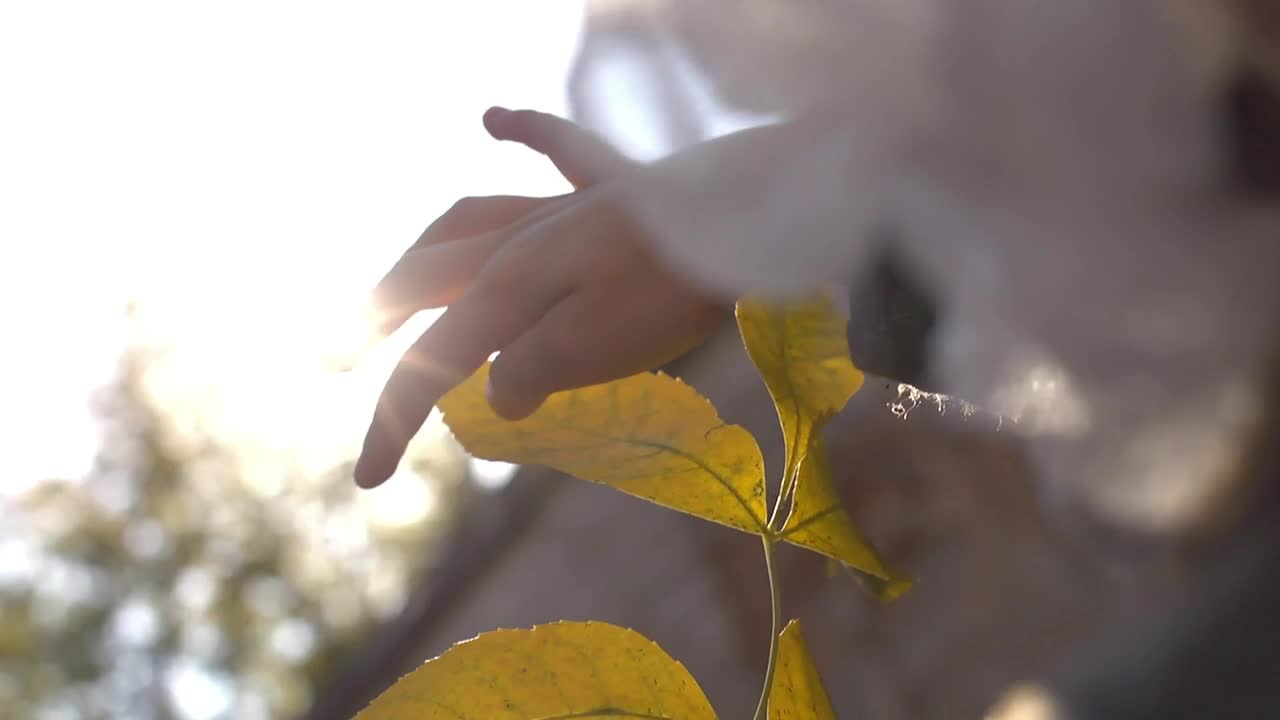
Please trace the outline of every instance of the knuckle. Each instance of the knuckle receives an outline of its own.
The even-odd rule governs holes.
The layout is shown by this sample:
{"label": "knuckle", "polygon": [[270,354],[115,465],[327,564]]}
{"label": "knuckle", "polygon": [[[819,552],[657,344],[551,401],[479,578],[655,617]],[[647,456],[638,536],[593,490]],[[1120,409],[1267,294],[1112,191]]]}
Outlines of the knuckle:
{"label": "knuckle", "polygon": [[467,297],[468,303],[475,313],[489,315],[499,315],[505,313],[517,313],[530,304],[527,291],[521,283],[520,262],[512,262],[511,253],[507,252],[486,265],[476,276]]}
{"label": "knuckle", "polygon": [[446,213],[448,215],[467,215],[472,214],[478,211],[485,205],[488,198],[476,196],[466,196],[455,201]]}
{"label": "knuckle", "polygon": [[428,226],[409,249],[417,249],[430,244],[442,237],[446,237],[472,222],[472,218],[482,211],[485,198],[469,196],[457,200],[443,213],[432,222]]}
{"label": "knuckle", "polygon": [[572,368],[578,360],[578,353],[574,343],[576,333],[557,328],[549,328],[533,337],[537,338],[533,344],[534,366],[538,368],[543,375]]}
{"label": "knuckle", "polygon": [[499,380],[509,388],[524,391],[552,392],[559,389],[567,375],[572,375],[575,364],[578,360],[571,336],[566,332],[547,329],[531,334],[517,351],[509,357],[503,369],[504,376]]}

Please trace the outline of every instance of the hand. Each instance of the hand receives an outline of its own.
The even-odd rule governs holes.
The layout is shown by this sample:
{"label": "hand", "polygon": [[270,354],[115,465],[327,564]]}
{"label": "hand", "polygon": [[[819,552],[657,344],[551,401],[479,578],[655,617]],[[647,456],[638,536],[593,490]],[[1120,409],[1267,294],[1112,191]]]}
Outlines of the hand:
{"label": "hand", "polygon": [[547,155],[578,190],[555,198],[494,197],[465,199],[429,227],[377,287],[376,296],[389,311],[387,329],[394,329],[416,310],[449,304],[449,308],[413,345],[392,374],[380,398],[354,474],[359,485],[371,488],[388,479],[437,400],[480,366],[495,350],[500,352],[491,369],[488,399],[496,412],[512,420],[530,415],[552,392],[610,381],[664,364],[694,347],[722,321],[728,308],[698,291],[660,261],[615,201],[636,167],[597,137],[567,121],[541,113],[495,109],[486,114],[485,125],[495,139],[516,141]]}

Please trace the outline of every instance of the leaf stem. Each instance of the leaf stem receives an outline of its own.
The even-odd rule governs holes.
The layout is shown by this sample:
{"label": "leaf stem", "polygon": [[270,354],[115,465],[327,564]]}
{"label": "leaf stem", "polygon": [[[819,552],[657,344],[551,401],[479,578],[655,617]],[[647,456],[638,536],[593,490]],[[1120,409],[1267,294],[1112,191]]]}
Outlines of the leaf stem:
{"label": "leaf stem", "polygon": [[780,631],[781,617],[780,594],[774,559],[774,549],[775,539],[770,528],[770,534],[762,535],[762,540],[771,598],[771,634],[769,654],[761,696],[753,720],[765,720],[772,684],[776,669],[778,653],[778,639]]}
{"label": "leaf stem", "polygon": [[786,520],[782,515],[783,510],[791,496],[795,485],[794,479],[798,472],[798,468],[789,475],[784,477],[779,487],[777,496],[771,513],[768,518],[768,527],[773,530],[777,531]]}

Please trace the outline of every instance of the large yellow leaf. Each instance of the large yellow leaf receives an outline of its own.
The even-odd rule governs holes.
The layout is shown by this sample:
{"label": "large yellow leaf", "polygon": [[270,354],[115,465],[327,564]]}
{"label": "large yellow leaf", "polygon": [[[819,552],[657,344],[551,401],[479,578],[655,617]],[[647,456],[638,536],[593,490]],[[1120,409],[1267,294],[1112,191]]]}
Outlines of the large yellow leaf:
{"label": "large yellow leaf", "polygon": [[786,463],[781,493],[789,492],[804,453],[810,445],[810,437],[820,429],[821,423],[842,408],[863,383],[863,375],[852,363],[846,335],[847,320],[836,310],[828,297],[820,295],[804,300],[775,303],[746,297],[737,303],[736,316],[745,348],[766,384],[777,409],[786,448]]}
{"label": "large yellow leaf", "polygon": [[724,424],[709,401],[680,381],[661,374],[641,374],[610,383],[553,394],[539,410],[526,419],[510,422],[494,414],[486,398],[487,364],[439,402],[446,423],[467,451],[484,459],[548,466],[582,479],[605,484],[665,506],[749,532],[763,533],[765,526],[763,463],[758,445],[743,427]]}
{"label": "large yellow leaf", "polygon": [[713,720],[716,716],[704,694],[686,668],[637,632],[600,622],[560,622],[524,630],[498,630],[458,644],[398,681],[357,716],[357,720],[530,720],[630,718],[685,720]]}
{"label": "large yellow leaf", "polygon": [[769,696],[768,720],[835,720],[836,716],[819,674],[809,652],[798,620],[792,620],[780,634],[777,664]]}
{"label": "large yellow leaf", "polygon": [[844,507],[835,488],[825,448],[820,433],[810,437],[810,445],[802,460],[793,497],[791,512],[779,535],[787,542],[810,549],[837,560],[869,576],[869,589],[881,598],[894,599],[910,588],[911,582],[896,576],[886,569],[874,550],[857,529]]}

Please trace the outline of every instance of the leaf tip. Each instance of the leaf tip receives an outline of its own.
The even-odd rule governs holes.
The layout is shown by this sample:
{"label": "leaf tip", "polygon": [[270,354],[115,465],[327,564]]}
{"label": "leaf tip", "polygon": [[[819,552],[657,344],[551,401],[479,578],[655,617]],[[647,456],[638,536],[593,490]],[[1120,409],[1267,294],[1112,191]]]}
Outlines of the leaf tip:
{"label": "leaf tip", "polygon": [[883,577],[870,574],[855,568],[850,568],[861,587],[880,601],[887,604],[900,598],[913,588],[915,580],[893,573],[886,572]]}

